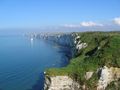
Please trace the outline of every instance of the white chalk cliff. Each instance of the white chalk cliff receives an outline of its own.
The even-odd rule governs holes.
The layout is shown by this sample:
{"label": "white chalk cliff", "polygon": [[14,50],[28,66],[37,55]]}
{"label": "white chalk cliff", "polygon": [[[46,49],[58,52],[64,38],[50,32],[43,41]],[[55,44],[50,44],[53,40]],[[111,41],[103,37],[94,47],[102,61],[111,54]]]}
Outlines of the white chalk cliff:
{"label": "white chalk cliff", "polygon": [[100,68],[101,70],[100,78],[98,82],[98,85],[97,90],[105,90],[106,87],[113,81],[118,81],[116,80],[120,79],[120,68],[111,67],[109,68],[105,66],[102,68]]}
{"label": "white chalk cliff", "polygon": [[80,85],[69,77],[70,76],[55,76],[51,77],[46,77],[44,90],[79,90],[80,89]]}

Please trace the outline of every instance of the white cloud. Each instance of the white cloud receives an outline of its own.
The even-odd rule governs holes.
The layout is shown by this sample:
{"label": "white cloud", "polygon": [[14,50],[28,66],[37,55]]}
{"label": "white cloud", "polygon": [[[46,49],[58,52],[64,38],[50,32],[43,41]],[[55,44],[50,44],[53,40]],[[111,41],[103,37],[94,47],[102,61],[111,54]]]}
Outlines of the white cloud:
{"label": "white cloud", "polygon": [[103,26],[103,24],[96,23],[91,21],[87,22],[81,22],[80,25],[86,27],[99,26]]}
{"label": "white cloud", "polygon": [[103,26],[103,24],[96,23],[91,21],[87,22],[82,22],[79,24],[65,24],[64,27],[72,28],[85,27],[90,27],[99,26]]}
{"label": "white cloud", "polygon": [[120,25],[120,17],[116,17],[118,18],[114,18],[113,21],[115,24]]}

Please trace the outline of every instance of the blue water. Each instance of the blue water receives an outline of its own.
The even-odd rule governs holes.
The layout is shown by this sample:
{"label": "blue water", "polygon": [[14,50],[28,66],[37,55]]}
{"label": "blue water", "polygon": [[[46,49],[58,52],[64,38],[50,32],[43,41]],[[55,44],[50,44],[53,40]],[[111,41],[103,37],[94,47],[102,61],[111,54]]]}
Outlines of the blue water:
{"label": "blue water", "polygon": [[52,43],[49,43],[45,41],[37,39],[35,39],[32,41],[31,42],[30,38],[22,36],[1,36],[0,39],[0,90],[42,90],[43,88],[44,77],[43,72],[46,68],[53,67],[59,67],[63,66],[67,64],[67,58],[60,48],[56,46]]}

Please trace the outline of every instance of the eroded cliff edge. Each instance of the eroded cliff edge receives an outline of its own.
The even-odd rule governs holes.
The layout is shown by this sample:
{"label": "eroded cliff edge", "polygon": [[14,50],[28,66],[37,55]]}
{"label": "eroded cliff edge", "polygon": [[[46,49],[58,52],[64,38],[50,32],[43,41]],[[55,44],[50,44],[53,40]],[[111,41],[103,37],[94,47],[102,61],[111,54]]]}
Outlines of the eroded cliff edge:
{"label": "eroded cliff edge", "polygon": [[[54,41],[60,44],[71,48],[73,57],[70,61],[69,65],[65,66],[67,67],[59,68],[52,68],[45,71],[45,85],[44,89],[47,90],[119,90],[120,88],[120,56],[119,58],[120,50],[120,32],[87,32],[85,33],[79,33],[63,34],[53,35],[50,40]],[[44,37],[45,39],[49,39],[48,35],[47,37],[48,38]]]}

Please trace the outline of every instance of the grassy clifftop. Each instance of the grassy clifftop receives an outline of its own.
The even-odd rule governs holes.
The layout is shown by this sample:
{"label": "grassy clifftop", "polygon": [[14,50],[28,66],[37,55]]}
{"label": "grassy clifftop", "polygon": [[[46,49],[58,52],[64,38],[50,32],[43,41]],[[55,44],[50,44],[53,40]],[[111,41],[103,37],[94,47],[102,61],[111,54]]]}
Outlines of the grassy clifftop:
{"label": "grassy clifftop", "polygon": [[96,83],[98,80],[97,74],[95,73],[93,75],[91,79],[89,80],[85,80],[85,73],[89,71],[93,71],[93,72],[97,71],[97,69],[104,66],[111,67],[120,67],[120,32],[86,32],[84,33],[78,33],[78,34],[81,38],[80,37],[81,42],[87,43],[87,47],[83,49],[80,50],[73,59],[71,59],[70,63],[66,67],[60,68],[51,68],[46,70],[47,74],[51,76],[62,75],[67,75],[71,77],[75,80],[79,82],[81,84],[85,83],[88,87],[92,88],[96,87]]}

